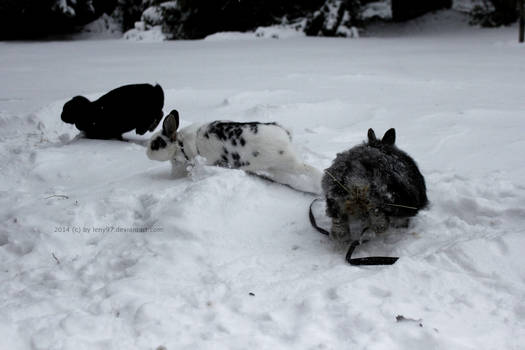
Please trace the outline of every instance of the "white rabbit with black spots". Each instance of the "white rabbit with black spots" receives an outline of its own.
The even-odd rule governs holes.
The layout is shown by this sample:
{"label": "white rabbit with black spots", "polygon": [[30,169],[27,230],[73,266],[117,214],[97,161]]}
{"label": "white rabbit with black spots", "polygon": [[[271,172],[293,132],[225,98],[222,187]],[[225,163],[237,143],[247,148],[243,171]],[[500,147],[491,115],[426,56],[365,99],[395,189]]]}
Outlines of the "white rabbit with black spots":
{"label": "white rabbit with black spots", "polygon": [[321,193],[320,183],[322,175],[319,170],[302,162],[297,155],[292,145],[290,133],[277,123],[217,121],[203,124],[193,124],[179,130],[179,113],[174,109],[164,120],[162,131],[153,135],[148,144],[147,154],[150,159],[161,161],[171,161],[174,175],[178,177],[187,175],[188,166],[194,163],[195,159],[199,156],[205,159],[205,164],[243,170],[269,179],[275,182],[289,186],[300,191],[315,193]]}

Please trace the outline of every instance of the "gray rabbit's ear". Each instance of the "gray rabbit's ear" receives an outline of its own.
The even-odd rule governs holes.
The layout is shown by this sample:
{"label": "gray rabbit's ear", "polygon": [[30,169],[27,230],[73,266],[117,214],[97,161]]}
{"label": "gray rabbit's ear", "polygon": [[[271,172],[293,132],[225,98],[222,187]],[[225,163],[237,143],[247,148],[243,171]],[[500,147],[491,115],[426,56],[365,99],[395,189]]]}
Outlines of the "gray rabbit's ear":
{"label": "gray rabbit's ear", "polygon": [[394,128],[391,128],[385,133],[382,139],[382,143],[386,145],[394,145],[396,137],[396,133]]}
{"label": "gray rabbit's ear", "polygon": [[371,127],[368,131],[368,141],[369,143],[373,143],[373,142],[377,141],[377,139],[374,131]]}
{"label": "gray rabbit's ear", "polygon": [[179,115],[177,111],[176,110],[172,110],[168,116],[164,119],[162,133],[166,136],[173,140],[177,139],[176,138],[176,132],[178,128],[179,124]]}

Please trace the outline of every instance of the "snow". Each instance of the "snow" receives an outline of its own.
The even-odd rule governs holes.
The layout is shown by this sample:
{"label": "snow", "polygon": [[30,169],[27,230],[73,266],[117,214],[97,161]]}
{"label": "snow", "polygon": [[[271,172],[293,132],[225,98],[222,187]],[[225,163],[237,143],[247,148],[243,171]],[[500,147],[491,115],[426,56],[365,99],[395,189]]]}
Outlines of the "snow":
{"label": "snow", "polygon": [[494,9],[492,3],[488,1],[478,0],[454,0],[452,6],[452,8],[458,11],[466,13],[470,13],[475,7],[480,7],[485,8],[490,11]]}
{"label": "snow", "polygon": [[143,22],[135,22],[135,28],[129,30],[124,33],[123,38],[129,40],[133,41],[148,42],[160,42],[166,40],[166,35],[162,31],[162,26],[160,25],[155,26],[147,28]]}
{"label": "snow", "polygon": [[365,20],[378,18],[387,20],[392,19],[391,2],[390,0],[379,0],[381,1],[376,1],[368,3],[363,5],[361,12],[361,18]]}
{"label": "snow", "polygon": [[227,31],[225,32],[219,32],[212,34],[209,35],[204,38],[205,41],[214,41],[235,40],[252,40],[256,38],[254,32],[243,32],[231,31]]}
{"label": "snow", "polygon": [[[378,28],[357,40],[300,37],[283,40],[144,42],[120,40],[0,43],[0,218],[0,335],[4,349],[184,349],[521,349],[525,341],[525,281],[524,264],[525,191],[523,82],[525,78],[523,46],[517,45],[517,27],[483,30],[469,27],[449,15],[450,26],[438,25],[432,16],[404,26],[393,25],[394,33]],[[310,228],[306,211],[313,197],[233,170],[197,165],[189,178],[175,180],[170,177],[170,164],[152,161],[145,156],[144,137],[129,133],[130,142],[88,140],[76,137],[77,131],[59,120],[63,102],[80,93],[94,98],[119,85],[138,82],[161,83],[166,93],[165,113],[176,107],[181,113],[182,125],[219,119],[242,121],[277,121],[292,130],[294,141],[305,161],[323,170],[339,152],[363,141],[370,126],[379,134],[395,126],[398,146],[414,157],[426,179],[431,207],[419,214],[407,230],[392,230],[359,248],[358,255],[389,255],[402,257],[393,267],[352,267],[344,262],[345,247],[339,247]],[[328,225],[320,204],[315,210],[320,223]]]}
{"label": "snow", "polygon": [[254,32],[219,32],[207,36],[204,40],[209,41],[240,40],[269,39],[286,39],[300,37],[304,37],[305,35],[303,31],[305,21],[294,24],[287,24],[259,27]]}
{"label": "snow", "polygon": [[168,39],[168,35],[162,31],[163,15],[164,8],[177,7],[176,1],[169,1],[171,2],[166,2],[158,6],[149,6],[143,13],[140,21],[136,22],[133,28],[124,33],[123,38],[127,40],[146,42],[160,42]]}
{"label": "snow", "polygon": [[71,17],[74,17],[76,13],[73,7],[72,7],[67,4],[67,0],[58,0],[53,6],[53,8],[56,8],[63,12],[65,14]]}
{"label": "snow", "polygon": [[94,21],[84,26],[80,32],[81,33],[74,34],[73,37],[75,39],[112,39],[118,38],[122,36],[121,26],[116,19],[106,14],[104,14]]}
{"label": "snow", "polygon": [[262,27],[258,27],[255,31],[255,36],[259,38],[285,39],[304,36],[304,31],[305,21],[301,21],[301,22],[293,24],[287,24],[277,25]]}
{"label": "snow", "polygon": [[151,6],[144,11],[141,17],[141,21],[153,26],[158,25],[162,25],[163,19],[162,12],[162,8],[159,6]]}

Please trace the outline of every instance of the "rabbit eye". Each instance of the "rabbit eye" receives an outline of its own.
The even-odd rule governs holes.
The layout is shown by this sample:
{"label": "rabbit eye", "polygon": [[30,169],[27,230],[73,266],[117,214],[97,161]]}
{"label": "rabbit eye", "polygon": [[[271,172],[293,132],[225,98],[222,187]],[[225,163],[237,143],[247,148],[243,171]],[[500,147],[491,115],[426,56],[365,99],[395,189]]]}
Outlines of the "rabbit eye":
{"label": "rabbit eye", "polygon": [[156,150],[166,147],[167,144],[166,143],[161,137],[159,137],[157,138],[151,142],[151,149],[155,151]]}

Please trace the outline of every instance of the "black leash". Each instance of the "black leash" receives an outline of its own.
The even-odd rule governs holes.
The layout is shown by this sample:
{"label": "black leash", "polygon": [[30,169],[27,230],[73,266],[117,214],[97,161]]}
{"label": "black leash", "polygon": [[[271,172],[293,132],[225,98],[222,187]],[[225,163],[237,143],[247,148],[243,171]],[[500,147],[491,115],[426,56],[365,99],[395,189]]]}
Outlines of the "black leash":
{"label": "black leash", "polygon": [[326,230],[318,226],[314,217],[312,209],[315,202],[316,202],[321,199],[319,198],[315,198],[311,203],[309,209],[309,217],[311,225],[319,232],[322,234],[329,236],[329,232]]}
{"label": "black leash", "polygon": [[[398,257],[392,257],[376,256],[372,257],[352,258],[354,252],[356,247],[363,243],[369,242],[366,240],[362,241],[358,240],[354,240],[351,244],[346,255],[346,261],[351,265],[357,266],[366,265],[391,265],[395,263],[398,259]],[[313,205],[316,201],[320,200],[320,198],[315,198],[311,203],[309,209],[309,217],[311,225],[319,232],[324,235],[329,235],[328,231],[318,226],[314,217],[312,209]]]}
{"label": "black leash", "polygon": [[352,265],[392,265],[400,258],[396,257],[375,256],[371,257],[353,258],[352,259],[352,255],[356,247],[363,243],[369,242],[365,240],[361,242],[358,240],[354,240],[351,244],[348,251],[346,256],[346,260]]}

